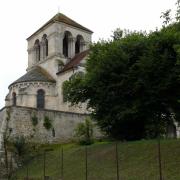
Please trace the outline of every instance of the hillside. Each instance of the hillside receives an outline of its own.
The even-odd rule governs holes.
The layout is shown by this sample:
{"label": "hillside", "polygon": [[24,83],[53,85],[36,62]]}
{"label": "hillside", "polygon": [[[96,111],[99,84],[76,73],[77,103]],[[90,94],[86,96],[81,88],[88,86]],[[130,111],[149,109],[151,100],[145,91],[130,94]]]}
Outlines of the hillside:
{"label": "hillside", "polygon": [[[118,143],[119,169],[119,173],[120,179],[127,180],[154,180],[159,179],[159,174],[157,140],[141,140],[143,141],[128,142]],[[116,180],[116,149],[115,143],[111,142],[101,142],[87,147],[87,172],[88,180]],[[72,144],[68,144],[63,146],[64,155],[63,160],[64,160],[63,169],[64,180],[85,180],[86,170],[85,147]],[[180,140],[161,140],[162,160],[162,168],[163,180],[176,180],[180,179]],[[50,176],[53,180],[60,179],[62,166],[61,145],[46,145],[41,148],[51,148],[54,150],[46,152],[46,176]],[[40,153],[39,155],[28,163],[28,176],[32,179],[43,179],[43,172],[44,166],[43,153]],[[25,167],[18,170],[16,175],[18,180],[26,176],[27,172],[27,168]]]}

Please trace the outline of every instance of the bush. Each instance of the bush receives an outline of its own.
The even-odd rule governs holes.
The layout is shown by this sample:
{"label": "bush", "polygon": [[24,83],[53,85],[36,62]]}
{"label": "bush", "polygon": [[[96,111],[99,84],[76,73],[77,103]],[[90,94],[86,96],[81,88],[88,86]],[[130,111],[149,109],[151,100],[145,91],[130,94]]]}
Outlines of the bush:
{"label": "bush", "polygon": [[15,141],[14,140],[13,144],[15,148],[15,150],[17,154],[19,157],[23,156],[26,150],[25,146],[26,148],[25,143],[25,139],[22,135],[21,137],[17,137]]}
{"label": "bush", "polygon": [[26,142],[25,138],[23,136],[19,136],[21,137],[17,137],[14,141],[12,141],[13,148],[12,152],[13,151],[15,155],[15,160],[17,164],[18,167],[24,166],[25,165],[30,161],[36,156],[37,156],[38,152],[39,144],[35,144],[28,142]]}
{"label": "bush", "polygon": [[75,136],[78,140],[81,145],[89,145],[93,143],[93,126],[92,122],[90,118],[86,118],[85,121],[86,122],[79,123],[75,129]]}
{"label": "bush", "polygon": [[31,119],[33,126],[36,126],[38,124],[38,120],[37,116],[34,115]]}
{"label": "bush", "polygon": [[45,116],[43,126],[44,124],[44,127],[48,130],[52,128],[52,124],[50,119],[48,118],[50,117]]}

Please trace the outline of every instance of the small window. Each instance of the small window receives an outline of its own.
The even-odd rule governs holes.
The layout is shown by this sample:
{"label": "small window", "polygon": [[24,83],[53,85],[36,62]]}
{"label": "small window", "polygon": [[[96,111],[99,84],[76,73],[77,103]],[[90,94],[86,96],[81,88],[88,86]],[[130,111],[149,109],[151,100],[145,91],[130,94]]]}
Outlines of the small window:
{"label": "small window", "polygon": [[40,109],[44,109],[45,107],[45,94],[44,90],[41,89],[37,91],[37,108]]}
{"label": "small window", "polygon": [[72,34],[68,31],[67,30],[64,34],[63,43],[63,53],[64,57],[68,58],[69,56],[70,58],[71,54],[72,48],[71,50],[73,42],[72,39]]}
{"label": "small window", "polygon": [[68,57],[68,35],[66,33],[63,40],[63,55],[66,57]]}
{"label": "small window", "polygon": [[34,47],[35,53],[35,57],[36,61],[40,61],[40,43],[38,39],[35,41]]}
{"label": "small window", "polygon": [[75,45],[75,52],[76,54],[80,52],[80,39],[77,39]]}
{"label": "small window", "polygon": [[12,101],[13,106],[16,106],[16,93],[14,91],[12,95],[12,100],[13,102]]}
{"label": "small window", "polygon": [[80,35],[78,35],[76,39],[75,48],[75,53],[77,54],[83,51],[83,44],[84,40],[82,36]]}
{"label": "small window", "polygon": [[48,43],[47,36],[45,33],[42,38],[42,44],[43,54],[43,58],[47,57],[48,55]]}

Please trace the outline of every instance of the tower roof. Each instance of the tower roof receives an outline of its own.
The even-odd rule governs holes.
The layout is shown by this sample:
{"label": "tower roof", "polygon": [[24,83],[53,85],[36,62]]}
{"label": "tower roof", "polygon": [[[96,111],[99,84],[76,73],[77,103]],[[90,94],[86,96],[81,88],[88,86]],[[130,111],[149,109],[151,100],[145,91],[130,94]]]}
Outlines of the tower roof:
{"label": "tower roof", "polygon": [[38,66],[36,66],[36,67],[29,71],[24,75],[15,81],[11,84],[10,83],[9,87],[14,84],[18,83],[27,82],[50,82],[54,83],[56,82],[45,70]]}
{"label": "tower roof", "polygon": [[27,40],[32,37],[32,36],[40,31],[46,26],[53,23],[57,22],[61,22],[74,27],[84,30],[90,33],[92,33],[94,32],[89,29],[81,25],[75,21],[65,15],[61,13],[58,13],[46,23],[39,29],[29,37],[28,36]]}

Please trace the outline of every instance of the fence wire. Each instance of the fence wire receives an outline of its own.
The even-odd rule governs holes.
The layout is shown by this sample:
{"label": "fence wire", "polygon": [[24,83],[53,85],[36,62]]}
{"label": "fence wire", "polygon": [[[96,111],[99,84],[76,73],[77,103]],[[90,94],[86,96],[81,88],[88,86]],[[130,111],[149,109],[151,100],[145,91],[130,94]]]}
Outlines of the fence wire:
{"label": "fence wire", "polygon": [[[176,167],[180,165],[180,152],[176,151],[173,151],[173,148],[177,148],[175,143],[168,146],[166,143],[161,143],[160,147],[160,155],[159,153],[158,144],[155,140],[151,144],[137,143],[132,143],[127,145],[127,143],[102,143],[99,147],[99,144],[95,144],[92,146],[85,146],[69,148],[50,149],[42,151],[38,155],[34,157],[27,163],[14,172],[11,179],[24,180],[24,179],[33,180],[43,180],[47,179],[52,180],[162,180],[175,180],[180,179],[180,171]],[[159,163],[161,163],[161,169],[159,169]]]}

